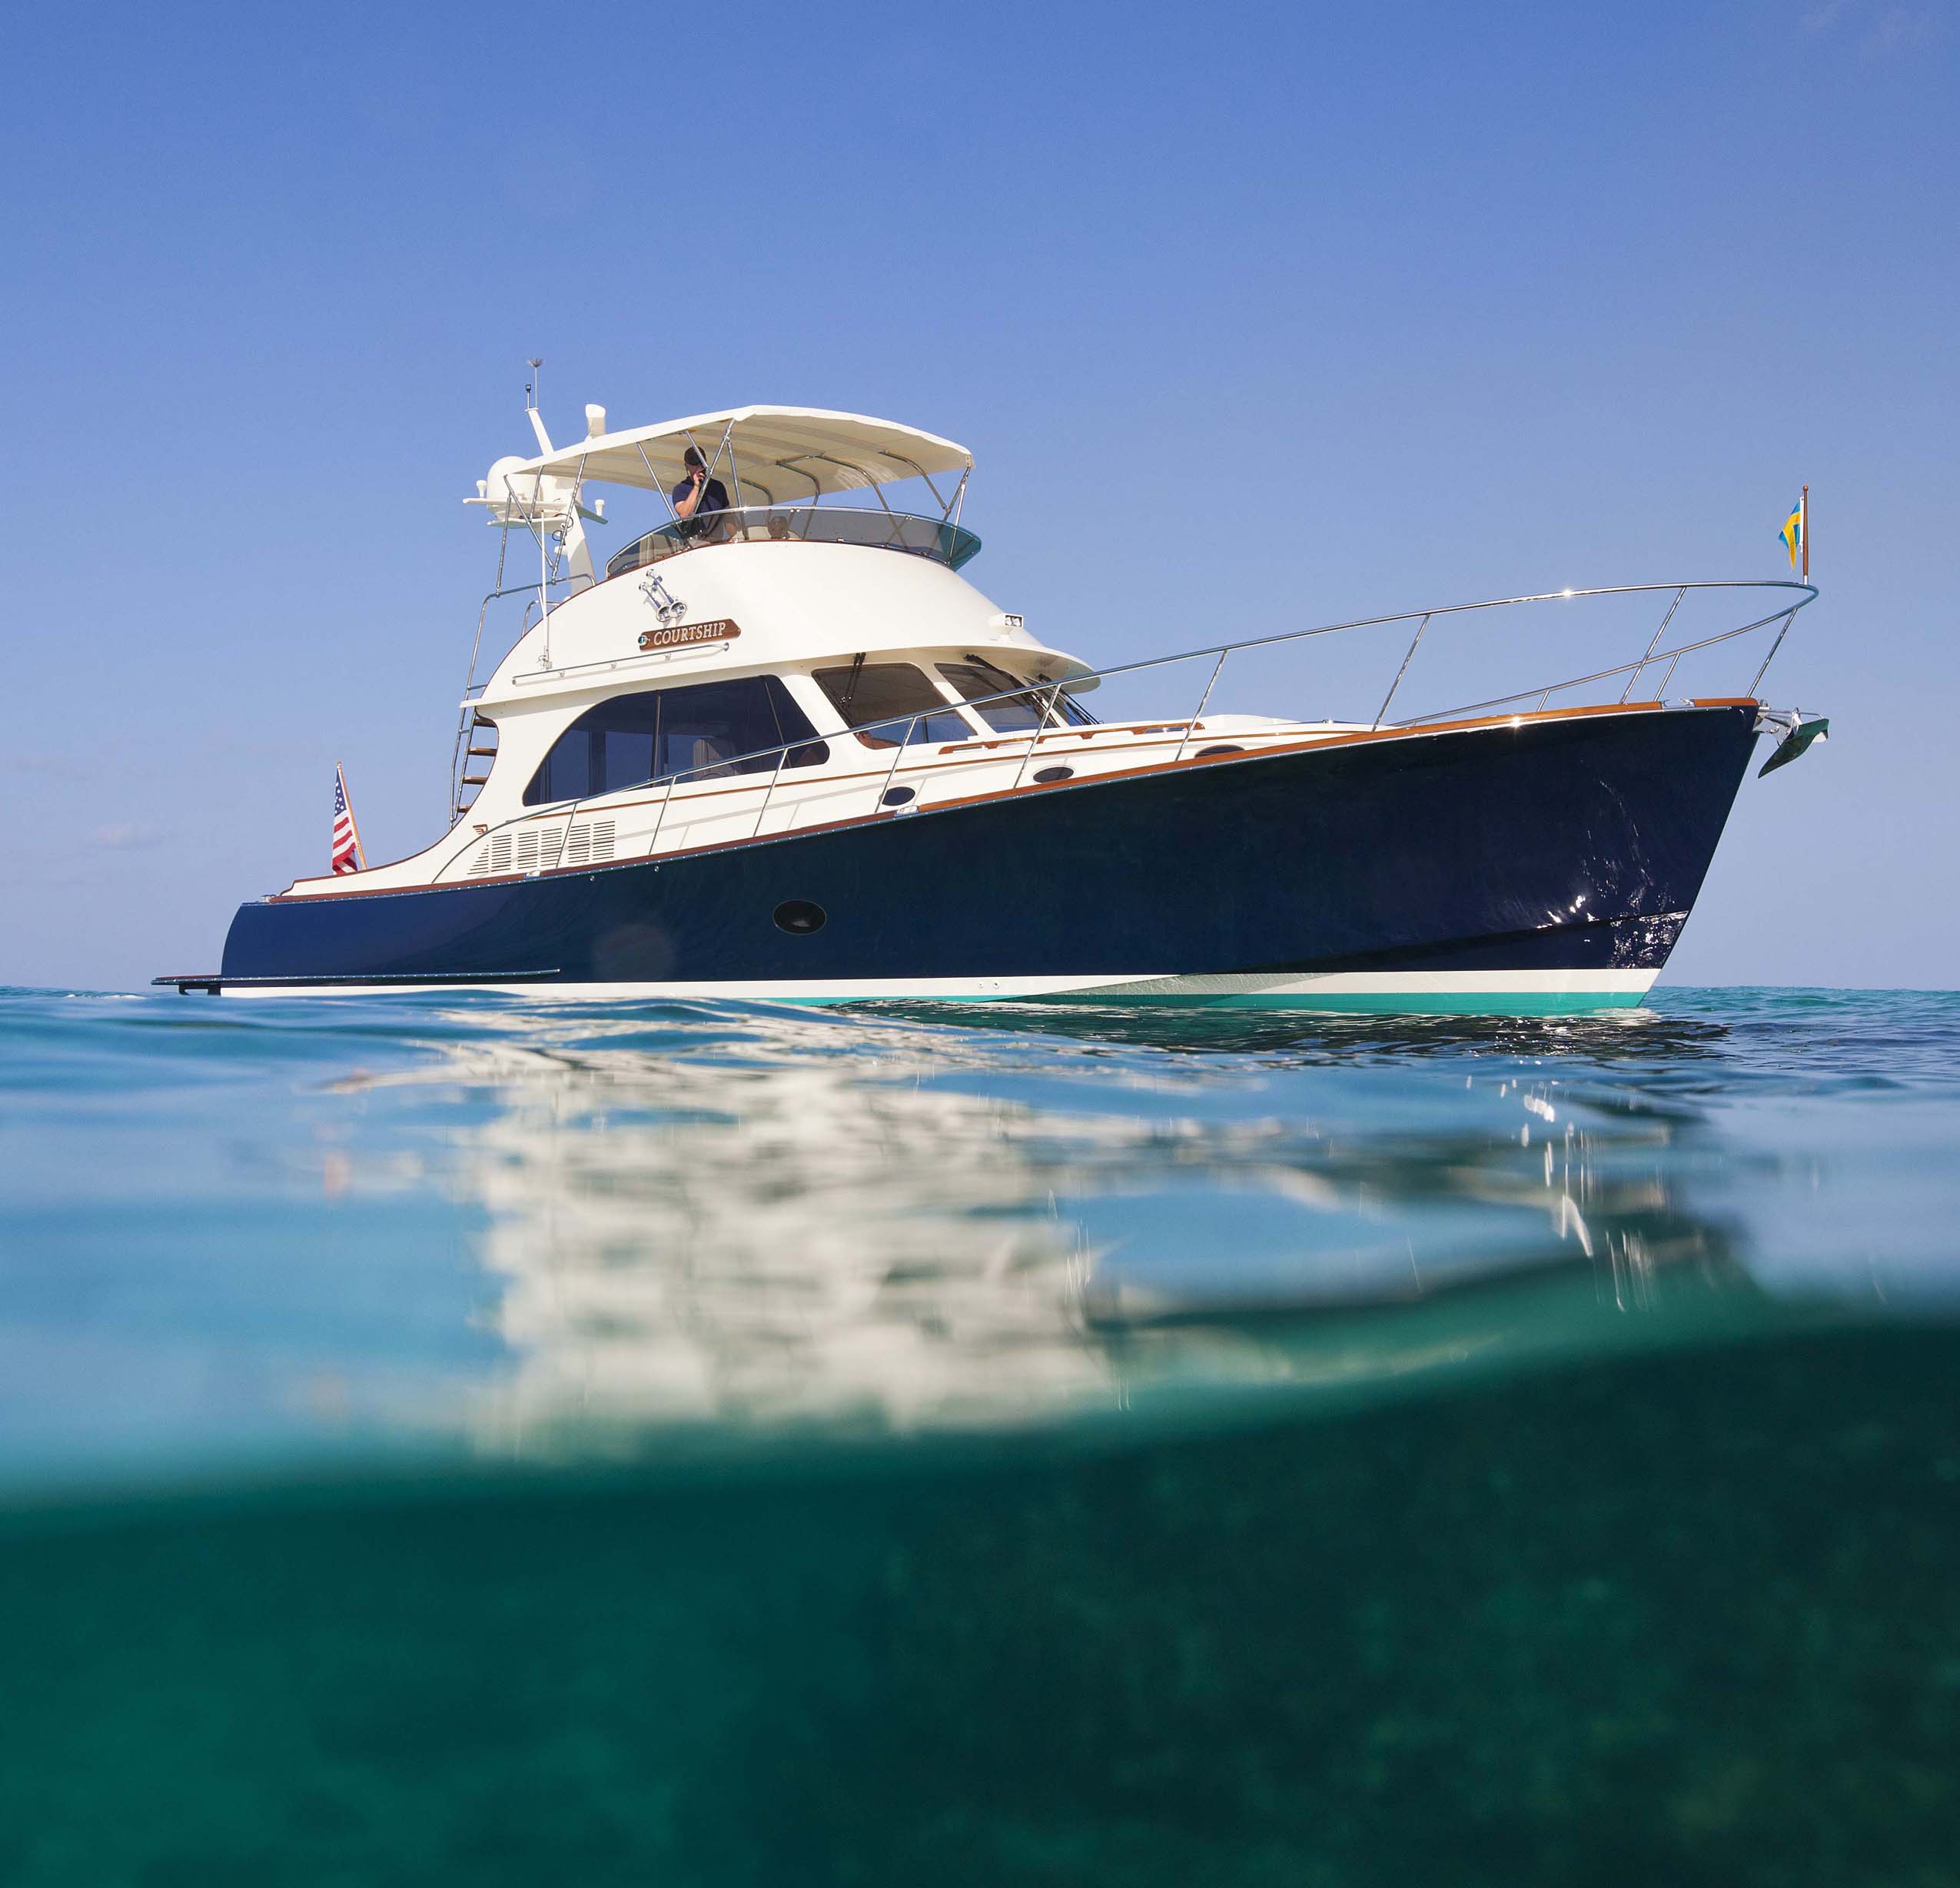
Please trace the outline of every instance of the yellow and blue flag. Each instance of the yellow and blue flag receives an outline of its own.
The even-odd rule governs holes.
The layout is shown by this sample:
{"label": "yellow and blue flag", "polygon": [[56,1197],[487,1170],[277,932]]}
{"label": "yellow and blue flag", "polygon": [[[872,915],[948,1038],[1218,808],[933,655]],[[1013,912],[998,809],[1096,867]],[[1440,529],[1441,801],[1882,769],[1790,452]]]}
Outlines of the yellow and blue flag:
{"label": "yellow and blue flag", "polygon": [[1791,510],[1779,533],[1779,538],[1786,547],[1791,568],[1794,570],[1797,567],[1804,531],[1804,507],[1801,499]]}

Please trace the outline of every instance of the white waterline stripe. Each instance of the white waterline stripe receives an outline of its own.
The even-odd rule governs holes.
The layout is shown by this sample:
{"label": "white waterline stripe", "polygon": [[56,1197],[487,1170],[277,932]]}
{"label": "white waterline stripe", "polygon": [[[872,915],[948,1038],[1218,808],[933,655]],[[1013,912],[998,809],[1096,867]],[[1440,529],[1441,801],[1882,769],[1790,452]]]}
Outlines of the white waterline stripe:
{"label": "white waterline stripe", "polygon": [[402,994],[450,994],[470,990],[564,1001],[692,1000],[837,1002],[858,1001],[949,1001],[970,1002],[1072,996],[1090,1001],[1147,999],[1204,1002],[1223,999],[1282,1007],[1311,1006],[1314,999],[1473,999],[1480,996],[1600,998],[1623,1002],[1643,996],[1659,972],[1653,969],[1553,970],[1291,974],[1120,975],[665,982],[441,984],[383,983],[269,986],[227,984],[224,995],[258,998]]}
{"label": "white waterline stripe", "polygon": [[1125,995],[1167,994],[1201,997],[1211,995],[1388,994],[1398,992],[1443,995],[1516,993],[1643,994],[1659,974],[1657,969],[1369,972],[1336,973],[1201,973],[1148,980],[1127,979]]}

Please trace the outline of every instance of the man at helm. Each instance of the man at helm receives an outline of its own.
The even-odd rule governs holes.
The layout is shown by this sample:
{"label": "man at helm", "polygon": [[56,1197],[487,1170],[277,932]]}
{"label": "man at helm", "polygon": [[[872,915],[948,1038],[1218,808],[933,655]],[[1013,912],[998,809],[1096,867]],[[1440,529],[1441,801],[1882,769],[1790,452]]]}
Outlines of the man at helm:
{"label": "man at helm", "polygon": [[708,477],[706,463],[700,450],[691,444],[684,452],[685,477],[669,494],[674,510],[682,523],[680,535],[696,540],[711,538],[718,534],[717,526],[710,521],[710,514],[728,511],[728,494],[719,480]]}

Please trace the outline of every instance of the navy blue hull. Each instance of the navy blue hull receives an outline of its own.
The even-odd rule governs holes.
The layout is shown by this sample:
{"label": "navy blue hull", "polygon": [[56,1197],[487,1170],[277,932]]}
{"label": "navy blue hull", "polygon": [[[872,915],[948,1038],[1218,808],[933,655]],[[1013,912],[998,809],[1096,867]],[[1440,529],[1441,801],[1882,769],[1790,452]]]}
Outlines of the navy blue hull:
{"label": "navy blue hull", "polygon": [[[1099,784],[1092,782],[675,858],[437,889],[254,902],[238,912],[224,953],[224,981],[740,983],[1380,972],[1653,970],[1663,963],[1701,886],[1753,747],[1753,708],[1724,707],[1537,722],[1207,763]],[[820,907],[821,928],[792,935],[772,916],[788,900]]]}

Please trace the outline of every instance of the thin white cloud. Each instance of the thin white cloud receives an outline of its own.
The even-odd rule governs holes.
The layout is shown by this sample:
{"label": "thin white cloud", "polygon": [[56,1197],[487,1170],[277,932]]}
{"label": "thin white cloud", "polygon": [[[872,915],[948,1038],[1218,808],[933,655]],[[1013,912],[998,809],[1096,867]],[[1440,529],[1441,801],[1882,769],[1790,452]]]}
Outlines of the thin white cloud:
{"label": "thin white cloud", "polygon": [[1869,57],[1884,57],[1928,43],[1935,35],[1938,22],[1933,11],[1927,8],[1895,5],[1884,9],[1862,42],[1862,51]]}
{"label": "thin white cloud", "polygon": [[96,829],[88,837],[91,845],[105,849],[131,851],[151,849],[162,843],[165,836],[155,828],[134,823],[116,823]]}
{"label": "thin white cloud", "polygon": [[1883,58],[1928,43],[1938,35],[1941,23],[1937,8],[1922,4],[1891,4],[1874,12],[1862,0],[1817,0],[1799,16],[1799,30],[1814,35],[1826,32],[1851,18],[1869,22],[1859,41],[1859,51],[1867,58]]}

